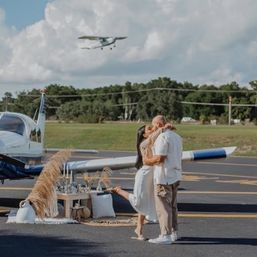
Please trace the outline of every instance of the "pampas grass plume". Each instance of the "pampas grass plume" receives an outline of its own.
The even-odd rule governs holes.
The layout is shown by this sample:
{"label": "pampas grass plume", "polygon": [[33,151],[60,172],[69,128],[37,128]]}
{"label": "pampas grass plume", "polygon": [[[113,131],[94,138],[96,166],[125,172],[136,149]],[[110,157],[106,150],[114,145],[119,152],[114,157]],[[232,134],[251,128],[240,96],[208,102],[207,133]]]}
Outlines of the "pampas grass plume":
{"label": "pampas grass plume", "polygon": [[45,217],[55,217],[58,213],[57,207],[56,184],[61,174],[61,170],[64,164],[69,158],[72,153],[68,150],[63,150],[58,152],[51,157],[49,161],[45,164],[43,169],[36,182],[31,192],[27,198],[32,204],[38,217],[42,219]]}

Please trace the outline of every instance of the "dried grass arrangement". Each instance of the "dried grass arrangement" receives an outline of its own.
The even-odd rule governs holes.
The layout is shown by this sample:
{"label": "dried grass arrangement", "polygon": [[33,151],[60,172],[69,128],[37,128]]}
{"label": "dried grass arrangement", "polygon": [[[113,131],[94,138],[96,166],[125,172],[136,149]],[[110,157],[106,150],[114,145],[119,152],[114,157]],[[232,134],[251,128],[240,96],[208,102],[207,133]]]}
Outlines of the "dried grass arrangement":
{"label": "dried grass arrangement", "polygon": [[109,188],[111,185],[111,181],[110,177],[112,174],[112,170],[108,167],[104,167],[101,173],[101,176],[98,183],[99,184],[103,183],[106,188]]}
{"label": "dried grass arrangement", "polygon": [[58,215],[57,201],[56,188],[56,184],[61,174],[61,170],[64,164],[69,158],[71,154],[69,150],[65,150],[58,152],[51,157],[49,161],[45,164],[44,168],[37,180],[31,192],[27,198],[32,204],[37,216],[42,219],[45,217],[54,217]]}
{"label": "dried grass arrangement", "polygon": [[111,185],[111,181],[110,177],[112,174],[112,170],[108,167],[104,167],[102,171],[101,172],[99,171],[92,173],[85,172],[83,176],[83,178],[86,183],[89,190],[91,190],[91,188],[93,187],[94,183],[99,191],[101,188],[101,184],[102,184],[107,188],[109,188]]}

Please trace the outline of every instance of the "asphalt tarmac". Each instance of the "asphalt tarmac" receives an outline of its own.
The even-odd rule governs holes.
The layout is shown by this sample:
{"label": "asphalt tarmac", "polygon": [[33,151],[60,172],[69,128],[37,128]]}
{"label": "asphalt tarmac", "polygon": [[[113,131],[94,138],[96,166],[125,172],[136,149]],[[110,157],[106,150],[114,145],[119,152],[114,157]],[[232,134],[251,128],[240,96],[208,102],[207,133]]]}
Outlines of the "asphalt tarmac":
{"label": "asphalt tarmac", "polygon": [[[256,232],[257,224],[257,158],[235,157],[231,158],[205,161],[189,162],[183,163],[183,173],[184,177],[179,188],[178,200],[179,214],[179,234],[180,238],[175,244],[163,246],[150,244],[146,241],[138,241],[130,239],[133,234],[134,227],[130,226],[107,227],[101,226],[92,226],[81,224],[49,225],[7,224],[7,219],[3,212],[0,218],[1,237],[0,242],[1,256],[17,256],[36,257],[47,256],[53,257],[60,256],[145,256],[149,257],[153,256],[214,257],[235,257],[244,256],[253,257],[257,256],[256,252],[257,240]],[[30,191],[35,180],[22,180],[18,181],[6,181],[4,185],[0,185],[0,206],[17,207],[18,202],[26,197]],[[127,169],[113,172],[112,179],[113,185],[120,185],[125,188],[132,189],[134,181],[135,169]],[[77,154],[73,156],[73,160],[134,155],[132,152],[105,152],[94,155]],[[159,224],[146,224],[144,233],[147,238],[152,238],[159,235]]]}

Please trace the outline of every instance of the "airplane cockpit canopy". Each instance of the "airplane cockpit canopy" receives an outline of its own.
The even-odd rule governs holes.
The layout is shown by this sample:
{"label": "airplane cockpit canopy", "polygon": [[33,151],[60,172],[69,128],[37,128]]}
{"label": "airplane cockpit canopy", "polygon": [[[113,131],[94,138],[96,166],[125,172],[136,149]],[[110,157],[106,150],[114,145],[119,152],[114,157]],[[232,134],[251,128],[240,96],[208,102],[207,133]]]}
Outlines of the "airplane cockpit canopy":
{"label": "airplane cockpit canopy", "polygon": [[0,131],[7,131],[16,133],[22,135],[24,134],[25,126],[24,121],[19,117],[12,115],[11,115],[7,113],[2,113],[0,116]]}

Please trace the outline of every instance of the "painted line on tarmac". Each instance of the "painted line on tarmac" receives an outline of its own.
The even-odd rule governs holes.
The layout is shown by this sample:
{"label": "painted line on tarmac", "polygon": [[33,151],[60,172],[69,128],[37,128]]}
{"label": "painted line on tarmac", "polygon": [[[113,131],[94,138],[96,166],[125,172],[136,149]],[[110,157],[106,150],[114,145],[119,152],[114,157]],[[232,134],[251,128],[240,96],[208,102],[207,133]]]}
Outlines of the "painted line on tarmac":
{"label": "painted line on tarmac", "polygon": [[227,174],[213,173],[197,172],[184,172],[186,171],[182,172],[182,174],[196,174],[208,176],[216,176],[229,177],[242,178],[257,179],[257,176],[254,176],[240,175]]}
{"label": "painted line on tarmac", "polygon": [[206,213],[179,213],[178,215],[179,217],[188,218],[230,218],[228,219],[237,218],[248,218],[252,219],[253,218],[257,218],[257,214],[224,214]]}
{"label": "painted line on tarmac", "polygon": [[[182,194],[211,194],[234,195],[257,195],[257,192],[241,192],[243,191],[238,192],[222,191],[180,191],[177,193]],[[24,191],[31,191],[32,189],[32,188],[14,187],[0,187],[0,190],[7,190]],[[117,179],[119,179],[118,177]]]}
{"label": "painted line on tarmac", "polygon": [[179,194],[221,194],[226,195],[224,194],[233,195],[257,195],[257,192],[244,192],[240,191],[236,192],[237,191],[231,192],[233,191],[178,191]]}
{"label": "painted line on tarmac", "polygon": [[0,214],[6,213],[11,211],[10,210],[9,208],[8,208],[0,208]]}
{"label": "painted line on tarmac", "polygon": [[[257,214],[234,214],[216,213],[191,213],[179,212],[178,215],[179,217],[184,218],[221,218],[236,219],[240,218],[249,219],[257,218]],[[137,214],[133,213],[117,213],[118,216],[137,217]]]}
{"label": "painted line on tarmac", "polygon": [[7,208],[0,207],[0,212],[4,212],[9,210],[11,209]]}
{"label": "painted line on tarmac", "polygon": [[235,163],[219,162],[211,162],[207,161],[205,162],[201,161],[197,161],[197,163],[202,164],[210,164],[217,165],[232,166],[240,166],[253,167],[257,167],[257,164],[251,164]]}
{"label": "painted line on tarmac", "polygon": [[[193,172],[183,172],[183,174],[198,174],[208,176],[214,176],[227,177],[240,178],[244,178],[253,179],[257,180],[257,177],[253,176],[245,176],[235,175],[219,174],[214,173],[210,174],[209,173]],[[133,180],[135,179],[134,176],[132,177],[111,177],[111,180]],[[80,176],[76,177],[79,179],[83,179],[84,178]],[[129,172],[129,175],[136,175],[134,174],[130,174]],[[189,181],[184,180],[182,181],[187,182]],[[119,174],[123,175],[125,174],[121,173]],[[217,178],[212,178],[215,179],[219,179]],[[190,181],[188,182],[193,182],[194,181]]]}
{"label": "painted line on tarmac", "polygon": [[31,191],[32,189],[33,188],[29,188],[17,187],[0,187],[0,190],[10,190],[23,191],[23,190],[26,191]]}
{"label": "painted line on tarmac", "polygon": [[235,155],[237,156],[231,156],[228,158],[243,158],[248,159],[246,158],[251,159],[257,159],[255,156],[243,156],[237,155],[239,156]]}

